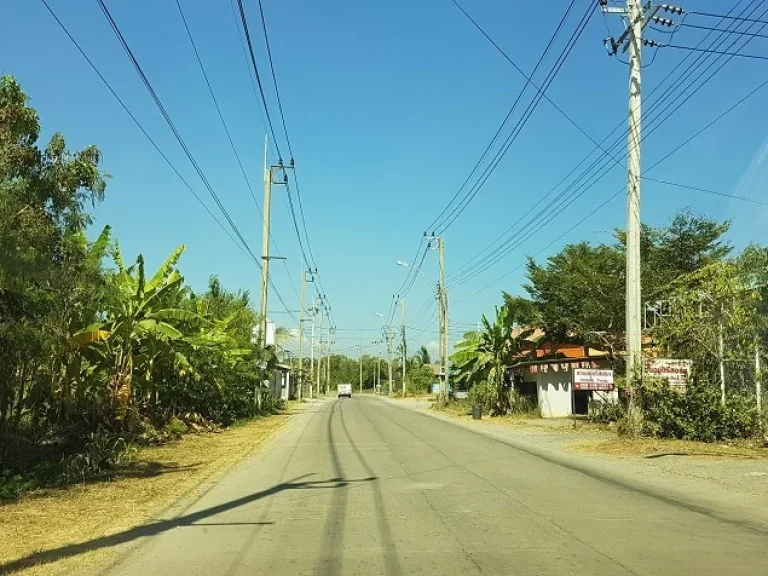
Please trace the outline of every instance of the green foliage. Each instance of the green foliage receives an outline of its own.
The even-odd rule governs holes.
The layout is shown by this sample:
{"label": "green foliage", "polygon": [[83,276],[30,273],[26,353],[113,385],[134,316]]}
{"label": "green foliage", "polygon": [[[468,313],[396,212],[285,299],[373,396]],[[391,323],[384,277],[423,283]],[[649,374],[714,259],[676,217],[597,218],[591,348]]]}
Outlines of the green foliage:
{"label": "green foliage", "polygon": [[[504,294],[505,304],[512,307],[522,320],[523,325],[543,328],[552,340],[562,339],[569,335],[588,339],[598,332],[602,334],[601,343],[607,340],[614,349],[622,349],[625,320],[624,300],[625,266],[625,241],[623,231],[616,230],[616,243],[592,245],[586,242],[568,245],[542,265],[529,258],[528,265],[528,283],[525,287],[532,299],[517,298]],[[732,249],[722,240],[729,227],[729,222],[718,222],[683,211],[677,214],[667,227],[655,228],[644,225],[641,231],[642,295],[643,301],[669,298],[671,283],[699,269],[723,261]]]}
{"label": "green foliage", "polygon": [[527,329],[512,335],[517,323],[508,306],[496,307],[496,319],[491,324],[485,316],[482,317],[482,330],[478,332],[470,332],[456,345],[454,354],[451,358],[457,372],[456,379],[457,385],[469,388],[474,400],[482,404],[487,411],[494,415],[506,414],[511,410],[510,397],[510,383],[506,370],[523,350],[525,340],[531,333]]}
{"label": "green foliage", "polygon": [[[39,147],[40,120],[18,83],[9,76],[0,78],[0,461],[7,470],[2,485],[9,494],[27,485],[16,477],[34,469],[46,484],[60,477],[82,480],[121,465],[130,455],[132,441],[158,442],[176,437],[188,428],[203,429],[278,410],[282,402],[266,397],[262,384],[278,360],[278,349],[254,347],[250,330],[259,323],[246,292],[228,293],[214,276],[203,294],[192,293],[177,266],[184,249],[182,245],[152,274],[145,270],[143,254],[128,266],[107,225],[94,242],[87,242],[85,232],[92,219],[88,209],[104,198],[105,176],[99,171],[100,153],[94,146],[75,153],[68,150],[63,136],[55,133],[45,148]],[[52,470],[51,461],[63,455],[67,456]],[[108,269],[103,264],[110,256],[115,265]]]}
{"label": "green foliage", "polygon": [[32,478],[19,474],[13,474],[7,470],[0,473],[0,502],[7,501],[16,500],[20,497],[22,493],[26,492],[34,488],[36,484]]}
{"label": "green foliage", "polygon": [[83,450],[64,459],[62,463],[62,477],[65,482],[82,482],[105,474],[134,460],[136,455],[136,447],[124,438],[116,437],[104,432],[90,434]]}
{"label": "green foliage", "polygon": [[431,364],[431,360],[429,352],[426,346],[423,345],[419,348],[418,352],[414,358],[416,362],[423,365],[427,365]]}
{"label": "green foliage", "polygon": [[643,412],[643,433],[653,436],[710,442],[725,439],[737,439],[755,437],[760,431],[760,424],[753,398],[746,394],[735,393],[728,396],[725,405],[720,403],[719,387],[704,379],[692,379],[684,393],[670,389],[666,381],[647,378],[638,390],[641,408]]}
{"label": "green foliage", "polygon": [[431,385],[436,379],[431,368],[428,364],[414,364],[406,371],[406,388],[409,395],[421,395],[429,392]]}
{"label": "green foliage", "polygon": [[588,413],[587,418],[589,422],[606,424],[619,422],[626,416],[626,410],[623,404],[619,402],[607,401],[600,401],[590,400],[588,406]]}

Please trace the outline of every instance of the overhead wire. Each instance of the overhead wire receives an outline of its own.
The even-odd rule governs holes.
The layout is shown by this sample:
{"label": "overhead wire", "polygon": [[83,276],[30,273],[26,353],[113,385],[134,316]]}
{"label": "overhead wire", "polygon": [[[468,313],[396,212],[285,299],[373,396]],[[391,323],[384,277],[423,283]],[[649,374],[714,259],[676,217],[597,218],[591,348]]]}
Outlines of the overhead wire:
{"label": "overhead wire", "polygon": [[754,37],[759,38],[768,38],[768,35],[759,33],[745,32],[733,30],[725,30],[714,27],[703,26],[694,24],[680,23],[679,26],[681,28],[688,28],[711,31],[717,31],[724,32],[728,34],[737,34],[741,35]]}
{"label": "overhead wire", "polygon": [[[207,213],[236,246],[248,259],[252,260],[251,256],[214,214],[171,161],[121,98],[84,50],[52,9],[46,0],[40,0],[59,26],[104,85],[119,104],[165,162]],[[254,262],[259,265],[258,261]]]}
{"label": "overhead wire", "polygon": [[575,46],[595,11],[595,7],[590,3],[560,54],[548,73],[541,87],[537,87],[537,93],[530,102],[510,134],[470,191],[440,225],[438,233],[442,233],[453,224],[485,184],[528,122],[534,112]]}
{"label": "overhead wire", "polygon": [[[540,204],[556,191],[558,187],[562,184],[588,160],[593,153],[599,151],[609,154],[603,146],[617,130],[621,129],[625,124],[625,120],[621,121],[598,143],[578,125],[553,102],[549,100],[556,110],[593,142],[595,146],[583,159],[546,194],[538,200],[535,204],[504,232],[479,253],[458,269],[454,274],[455,275],[472,263],[473,260],[483,258],[483,252],[491,248],[507,234],[511,231],[529,214]],[[681,60],[661,82],[651,90],[649,94],[645,96],[646,101],[656,93],[688,59],[693,54],[689,54]],[[614,147],[626,137],[627,131],[626,129],[609,147]],[[599,157],[581,174],[583,175],[594,168],[601,159]],[[672,91],[673,85],[667,89],[658,100],[665,98]],[[703,44],[712,33],[708,33],[701,40],[699,45]],[[744,0],[740,0],[737,4],[730,9],[729,13],[736,9],[737,5]],[[693,73],[689,66],[689,74]]]}
{"label": "overhead wire", "polygon": [[697,11],[686,11],[686,14],[695,15],[714,18],[725,19],[755,23],[764,24],[768,24],[768,20],[758,19],[747,17],[724,15],[711,13],[707,12]]}
{"label": "overhead wire", "polygon": [[[185,30],[193,50],[195,57],[204,79],[218,116],[247,187],[259,215],[263,220],[264,216],[261,207],[260,207],[244,166],[233,140],[231,132],[225,119],[207,72],[185,14],[181,4],[180,0],[175,0],[176,5]],[[295,282],[289,272],[288,277],[295,294],[299,299],[299,294]],[[270,232],[270,239],[279,257],[280,251],[274,238]],[[285,260],[281,259],[286,268],[287,271],[287,264]]]}
{"label": "overhead wire", "polygon": [[651,46],[657,48],[667,48],[678,49],[693,52],[699,52],[713,54],[732,56],[749,59],[768,60],[768,56],[756,54],[747,54],[736,52],[722,51],[701,49],[692,47],[672,44],[660,44],[657,46]]}
{"label": "overhead wire", "polygon": [[[595,176],[591,172],[599,163],[607,158],[608,162],[603,162],[603,166],[597,170],[605,170],[607,164],[611,161],[615,164],[623,167],[619,161],[601,145],[620,127],[618,126],[600,143],[596,143],[596,148],[592,151],[570,172],[530,209],[524,214],[495,241],[484,250],[485,251],[493,247],[496,242],[501,239],[512,230],[529,214],[548,197],[584,163],[594,151],[598,149],[602,150],[606,155],[605,157],[599,157],[575,180],[562,192],[530,220],[529,224],[542,215],[542,213],[549,209],[575,186],[586,177],[589,178]],[[501,251],[520,235],[525,228],[524,225],[514,234],[503,243],[481,259],[482,252],[461,267],[452,277],[454,284],[459,282],[455,279],[463,275],[465,281],[477,272],[481,272],[497,262],[510,250],[503,253]],[[689,67],[687,72],[677,83],[670,86],[664,94],[657,101],[662,100],[679,86],[683,81],[692,76],[697,69],[701,66],[701,57],[696,62],[694,67]],[[724,63],[695,89],[681,104],[686,102],[699,89],[707,82],[726,64]],[[695,84],[696,78],[687,87],[680,92],[676,98],[680,98],[689,88]],[[644,137],[650,135],[659,125],[648,131],[648,125],[646,124],[644,132]],[[653,120],[658,120],[661,115],[670,105],[665,102],[665,109],[659,112]],[[594,185],[596,180],[583,185],[581,189],[585,190]],[[620,136],[609,148],[613,147],[624,138]],[[705,72],[711,68],[717,60],[704,70]],[[686,185],[678,185],[682,188],[692,188]],[[676,185],[676,183],[664,182],[670,185]],[[604,172],[598,179],[602,178],[607,172]],[[703,192],[713,192],[702,189]],[[655,89],[650,93],[652,94],[657,90]],[[577,193],[578,188],[571,197]],[[719,196],[723,193],[715,193]],[[475,260],[476,264],[470,264]],[[681,62],[675,69],[683,63]],[[488,260],[494,257],[491,261]]]}
{"label": "overhead wire", "polygon": [[[294,164],[294,155],[286,120],[275,69],[274,62],[262,0],[258,0],[259,12],[266,49],[280,117],[290,157],[290,163],[293,168],[292,173],[295,184],[295,190],[304,237],[303,242],[299,229],[290,188],[287,188],[287,197],[295,231],[304,263],[306,267],[313,267],[317,272],[318,266],[312,248],[305,217],[299,180],[297,170]],[[322,279],[318,271],[316,290],[325,294],[325,289],[322,283]],[[329,319],[334,326],[332,315],[329,310]],[[306,250],[303,246],[306,242]]]}
{"label": "overhead wire", "polygon": [[[549,52],[574,6],[576,0],[571,0],[563,15],[538,59],[531,74],[527,75],[520,70],[526,81],[495,133],[468,175],[456,192],[443,209],[426,228],[428,230],[433,229],[465,188],[497,141],[527,90],[534,76]],[[504,52],[485,32],[457,0],[450,1],[460,10],[465,17],[469,19],[492,44],[504,55]]]}
{"label": "overhead wire", "polygon": [[[645,171],[649,171],[665,161],[728,115],[741,105],[768,85],[768,78],[705,125],[700,129],[667,153]],[[548,244],[530,257],[534,258],[538,256],[569,234],[588,219],[599,212],[613,200],[626,191],[623,186],[607,199],[578,221],[571,227],[555,238]],[[457,300],[456,304],[465,301],[496,284],[524,266],[525,261],[496,279],[468,295]]]}
{"label": "overhead wire", "polygon": [[[257,258],[237,227],[215,191],[192,154],[159,97],[151,84],[113,17],[103,0],[96,0],[102,12],[143,83],[181,147],[211,195],[243,247],[257,267],[262,268]],[[285,309],[289,310],[282,296],[272,284],[274,292]]]}
{"label": "overhead wire", "polygon": [[[274,128],[266,98],[261,77],[256,60],[245,11],[242,0],[236,0],[238,5],[239,13],[243,31],[245,35],[248,51],[257,83],[259,92],[264,109],[269,129],[273,139],[274,145],[280,159],[282,158],[279,148],[279,144],[275,134]],[[100,2],[103,0],[97,0]]]}

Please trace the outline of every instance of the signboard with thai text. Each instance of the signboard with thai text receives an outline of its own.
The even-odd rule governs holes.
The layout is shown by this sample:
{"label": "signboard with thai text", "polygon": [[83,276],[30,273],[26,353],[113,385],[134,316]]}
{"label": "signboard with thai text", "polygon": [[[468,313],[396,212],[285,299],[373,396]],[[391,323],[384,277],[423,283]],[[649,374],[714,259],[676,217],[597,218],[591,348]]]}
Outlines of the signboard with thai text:
{"label": "signboard with thai text", "polygon": [[645,361],[645,376],[657,377],[666,379],[672,388],[685,389],[687,381],[690,375],[692,362],[690,360],[653,358]]}
{"label": "signboard with thai text", "polygon": [[607,369],[574,369],[572,381],[574,391],[609,391],[614,389],[614,375],[613,370]]}

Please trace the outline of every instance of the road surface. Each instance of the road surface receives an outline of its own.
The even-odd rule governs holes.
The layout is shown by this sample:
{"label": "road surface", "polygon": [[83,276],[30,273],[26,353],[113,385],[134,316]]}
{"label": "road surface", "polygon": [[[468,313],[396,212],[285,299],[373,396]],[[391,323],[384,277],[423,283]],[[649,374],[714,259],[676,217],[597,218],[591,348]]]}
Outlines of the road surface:
{"label": "road surface", "polygon": [[106,573],[110,576],[219,576],[299,574],[400,575],[410,574],[599,575],[768,575],[768,528],[716,518],[658,495],[618,487],[597,477],[570,469],[454,425],[377,398],[358,396],[317,404],[298,416],[267,452],[230,472],[177,520],[147,538]]}

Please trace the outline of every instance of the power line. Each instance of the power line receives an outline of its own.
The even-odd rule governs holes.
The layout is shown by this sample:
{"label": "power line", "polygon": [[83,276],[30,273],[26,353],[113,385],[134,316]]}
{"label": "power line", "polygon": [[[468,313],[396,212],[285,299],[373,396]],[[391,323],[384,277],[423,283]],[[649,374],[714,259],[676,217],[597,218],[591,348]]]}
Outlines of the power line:
{"label": "power line", "polygon": [[[294,163],[294,155],[288,130],[278,84],[276,74],[269,36],[264,13],[262,0],[258,0],[259,12],[271,73],[283,129],[290,156],[290,162],[293,169],[292,173],[296,184],[295,189],[304,236],[307,247],[306,252],[299,230],[290,188],[287,188],[287,194],[290,210],[302,257],[306,266],[312,266],[317,270],[317,264],[312,249],[304,212],[298,176]],[[318,273],[316,291],[325,291]],[[242,1],[237,1],[242,7]],[[328,316],[332,323],[332,317]]]}
{"label": "power line", "polygon": [[[291,158],[293,158],[293,154],[287,128],[281,99],[277,81],[275,71],[271,49],[263,9],[262,0],[258,0],[259,10],[269,63],[277,100],[279,112],[281,118],[283,129]],[[239,4],[242,6],[241,0],[238,0]]]}
{"label": "power line", "polygon": [[241,245],[213,213],[154,140],[116,92],[77,41],[52,9],[46,0],[40,0],[59,26],[76,48],[112,95],[154,148],[206,212],[230,239],[248,258],[252,260],[251,255],[248,254]]}
{"label": "power line", "polygon": [[531,74],[527,76],[506,53],[485,31],[462,6],[457,0],[450,0],[461,12],[478,30],[525,78],[526,82],[518,94],[515,100],[487,146],[462,184],[437,217],[427,226],[427,230],[432,228],[448,210],[464,189],[479,168],[497,140],[519,103],[543,61],[561,30],[574,5],[575,0],[571,1],[564,14],[540,56]]}
{"label": "power line", "polygon": [[695,15],[707,17],[740,21],[763,24],[768,24],[768,21],[760,19],[756,19],[747,17],[724,15],[716,14],[707,12],[693,11],[688,11],[687,14],[691,15]]}
{"label": "power line", "polygon": [[[210,210],[195,191],[145,129],[95,65],[50,6],[46,0],[41,0],[45,7],[76,48],[109,91],[163,159],[210,216],[235,245],[256,267],[260,269],[260,264],[247,245],[237,241],[234,237]],[[275,290],[279,300],[288,311],[288,309],[280,294]]]}
{"label": "power line", "polygon": [[473,187],[473,189],[453,211],[446,221],[442,224],[439,233],[444,232],[458,217],[462,213],[484,185],[527,123],[554,79],[572,51],[594,12],[595,7],[590,3],[575,30],[568,41],[550,70],[541,88],[537,87],[538,91],[509,135],[502,146]]}
{"label": "power line", "polygon": [[[596,149],[601,149],[607,157],[599,157],[586,169],[562,192],[551,201],[530,220],[528,224],[532,223],[562,198],[580,181],[586,177],[595,178],[587,175],[603,160],[603,166],[597,170],[605,170],[611,161],[618,166],[622,166],[620,162],[601,145],[622,125],[620,123],[600,144],[596,143],[596,148],[591,152],[570,172],[530,209],[506,230],[497,240],[501,239],[548,197],[582,165]],[[498,262],[503,256],[511,251],[513,247],[504,250],[505,246],[509,246],[522,232],[524,228],[521,228],[482,260],[477,260],[476,264],[472,264],[472,260],[481,256],[482,252],[461,267],[453,276],[455,284],[468,280],[473,272],[477,272],[478,268],[482,267],[481,272]],[[687,72],[671,86],[666,91],[658,100],[663,100],[687,79],[691,77],[697,69],[701,67],[703,60],[708,57],[701,55],[692,67],[688,68]],[[608,172],[604,173],[591,181],[581,185],[581,192],[577,194],[578,189],[572,192],[569,200],[565,206],[569,205],[590,188]],[[695,84],[696,78],[677,95],[672,103],[665,103],[665,108],[656,115],[653,121],[657,121],[665,110],[671,107],[674,101],[682,97],[689,88]],[[680,105],[685,103],[689,99],[721,69],[730,60],[727,60],[697,87]],[[644,137],[649,135],[661,125],[658,123],[653,129],[644,133]],[[623,138],[619,137],[609,148],[615,147]],[[672,71],[672,73],[684,63],[688,55]],[[707,67],[704,72],[708,70],[718,61],[717,57],[714,62]],[[753,0],[748,7],[743,10],[742,15],[756,1]],[[455,281],[457,277],[464,276],[464,280]],[[650,93],[653,94],[661,86],[659,85]],[[494,247],[492,242],[485,250]],[[488,260],[498,254],[492,261]],[[748,39],[741,48],[747,45]],[[700,43],[705,42],[706,36]],[[738,39],[730,45],[737,43]],[[724,42],[724,38],[720,43]]]}
{"label": "power line", "polygon": [[[242,0],[237,0],[240,17],[247,44],[248,51],[258,86],[261,99],[265,112],[267,121],[279,159],[282,157],[279,148],[278,140],[277,140],[269,110],[255,56],[248,26],[247,20]],[[97,0],[100,2],[103,0]]]}
{"label": "power line", "polygon": [[205,68],[192,33],[181,5],[180,0],[176,0],[176,4],[184,27],[195,55],[198,64],[217,112],[220,121],[222,125],[247,187],[255,205],[261,217],[263,216],[254,192],[239,154],[234,143],[231,133],[226,122]]}
{"label": "power line", "polygon": [[768,38],[768,35],[764,34],[731,30],[725,30],[714,27],[703,26],[694,24],[682,23],[678,26],[683,28],[688,28],[711,31],[715,31],[724,32],[727,34],[737,34],[745,36],[755,37],[760,38]]}
{"label": "power line", "polygon": [[[243,164],[234,142],[227,124],[204,65],[184,12],[181,5],[180,0],[176,0],[176,4],[184,27],[195,55],[198,64],[215,107],[218,117],[227,137],[229,143],[252,199],[259,215],[263,219],[264,215],[259,205]],[[289,280],[298,299],[299,295],[295,282],[289,272]],[[280,253],[277,244],[273,236],[270,233],[270,238],[279,256]],[[287,264],[285,260],[281,260],[287,269]]]}
{"label": "power line", "polygon": [[684,50],[692,52],[699,52],[722,55],[761,60],[768,60],[768,56],[766,56],[755,54],[746,54],[735,52],[712,50],[703,49],[686,46],[671,44],[652,44],[648,46],[659,48],[668,48]]}
{"label": "power line", "polygon": [[[661,163],[669,158],[725,117],[765,87],[768,86],[768,80],[766,80],[748,93],[727,109],[709,122],[703,127],[685,140],[645,171],[650,171]],[[592,216],[602,210],[605,206],[624,192],[624,188],[621,188],[606,200],[571,227],[537,252],[531,258],[535,258],[571,232]],[[522,263],[476,291],[456,301],[457,304],[470,298],[496,284],[522,267],[526,263]]]}
{"label": "power line", "polygon": [[[620,121],[613,129],[600,143],[595,142],[588,134],[587,137],[595,143],[595,147],[564,177],[546,194],[537,201],[534,205],[495,240],[460,268],[453,276],[460,274],[462,270],[472,266],[472,261],[482,257],[483,252],[492,248],[496,242],[503,239],[505,235],[512,231],[517,225],[548,197],[586,162],[593,153],[599,150],[608,155],[610,154],[603,146],[615,132],[624,125],[624,121]],[[648,96],[652,96],[693,54],[689,53],[676,65],[670,73],[663,78],[659,85],[652,89]],[[568,190],[597,166],[601,159],[600,156],[590,164],[572,184],[557,197],[555,201],[564,195]],[[688,67],[688,76],[692,75],[699,66],[701,61],[704,56],[700,56],[693,67]],[[613,148],[626,138],[627,129],[608,147]],[[676,87],[673,83],[658,100],[665,99]],[[700,40],[699,45],[703,44],[711,34],[711,31]],[[489,256],[497,253],[504,245],[494,250]],[[685,74],[677,80],[678,84],[686,78]],[[505,244],[513,240],[514,236],[505,242]],[[734,5],[728,13],[736,9]],[[562,111],[556,107],[557,111]]]}
{"label": "power line", "polygon": [[[132,63],[153,100],[163,116],[171,130],[201,179],[245,249],[257,266],[261,267],[255,255],[232,220],[229,214],[181,136],[171,118],[148,79],[112,16],[103,0],[96,0],[109,24]],[[281,303],[287,310],[289,310],[282,297],[271,282],[272,287]]]}
{"label": "power line", "polygon": [[211,195],[235,234],[253,259],[257,259],[235,224],[189,149],[148,79],[105,4],[103,0],[97,0],[108,23],[115,34],[147,90],[191,163]]}

